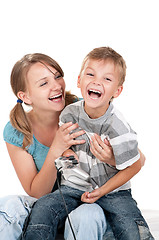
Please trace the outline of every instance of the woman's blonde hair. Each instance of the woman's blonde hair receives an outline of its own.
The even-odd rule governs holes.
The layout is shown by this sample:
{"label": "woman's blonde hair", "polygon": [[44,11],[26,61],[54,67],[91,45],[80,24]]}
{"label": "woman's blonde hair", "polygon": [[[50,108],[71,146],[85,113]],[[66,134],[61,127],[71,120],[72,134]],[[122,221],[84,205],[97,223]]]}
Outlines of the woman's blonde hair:
{"label": "woman's blonde hair", "polygon": [[[11,75],[10,81],[12,89],[15,95],[17,96],[18,92],[21,91],[25,92],[27,89],[27,84],[26,77],[27,73],[32,65],[38,62],[45,64],[43,65],[47,64],[50,66],[54,68],[60,73],[63,78],[64,74],[64,73],[62,69],[58,63],[50,57],[44,54],[39,53],[36,53],[32,54],[28,54],[24,56],[21,60],[17,61],[12,70]],[[23,107],[21,102],[19,101],[18,101],[14,108],[11,110],[10,115],[10,121],[13,127],[17,129],[19,131],[24,135],[22,149],[27,149],[30,145],[32,143],[33,135],[31,124]],[[77,98],[76,96],[71,94],[70,92],[66,92],[66,98],[65,105],[67,105],[75,101]]]}

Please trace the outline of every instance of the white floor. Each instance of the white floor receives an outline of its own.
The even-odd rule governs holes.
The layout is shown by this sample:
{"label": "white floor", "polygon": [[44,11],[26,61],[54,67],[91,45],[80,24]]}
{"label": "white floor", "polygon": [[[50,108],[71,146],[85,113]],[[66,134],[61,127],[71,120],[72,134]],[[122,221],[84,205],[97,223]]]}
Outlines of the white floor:
{"label": "white floor", "polygon": [[152,233],[154,238],[156,239],[154,240],[159,240],[159,210],[155,211],[156,210],[143,210],[142,212],[144,217],[146,220],[148,224],[150,229],[151,229],[151,233]]}

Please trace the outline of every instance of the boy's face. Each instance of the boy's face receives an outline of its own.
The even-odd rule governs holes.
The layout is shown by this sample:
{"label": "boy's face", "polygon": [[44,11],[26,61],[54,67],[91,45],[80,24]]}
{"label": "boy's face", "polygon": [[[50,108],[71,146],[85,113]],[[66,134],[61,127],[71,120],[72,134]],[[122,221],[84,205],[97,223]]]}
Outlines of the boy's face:
{"label": "boy's face", "polygon": [[113,61],[109,60],[99,60],[88,59],[85,64],[83,69],[78,79],[78,86],[81,90],[82,95],[85,101],[85,110],[88,115],[92,118],[97,118],[103,115],[106,111],[109,105],[109,103],[112,97],[114,97],[115,98],[119,96],[123,88],[123,86],[119,86],[119,68],[114,65]]}

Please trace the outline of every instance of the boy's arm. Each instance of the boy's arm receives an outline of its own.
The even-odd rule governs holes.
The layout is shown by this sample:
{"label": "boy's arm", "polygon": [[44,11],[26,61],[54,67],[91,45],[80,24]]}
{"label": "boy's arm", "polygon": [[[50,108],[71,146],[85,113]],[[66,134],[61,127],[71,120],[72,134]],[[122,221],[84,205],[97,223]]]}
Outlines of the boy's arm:
{"label": "boy's arm", "polygon": [[[106,139],[105,138],[103,142],[100,136],[96,134],[94,134],[91,138],[90,145],[90,149],[92,153],[95,157],[101,161],[110,165],[115,166],[115,160],[112,148],[108,140]],[[140,157],[141,167],[143,167],[145,163],[146,158],[145,157],[143,153],[142,153],[140,149],[138,149],[139,153],[140,153]]]}
{"label": "boy's arm", "polygon": [[93,190],[91,193],[87,192],[83,193],[81,197],[81,201],[88,203],[93,203],[103,196],[111,192],[117,188],[121,186],[127,182],[135,175],[140,171],[141,167],[141,163],[140,159],[133,164],[125,169],[121,170],[115,175],[111,178],[102,186],[97,189]]}

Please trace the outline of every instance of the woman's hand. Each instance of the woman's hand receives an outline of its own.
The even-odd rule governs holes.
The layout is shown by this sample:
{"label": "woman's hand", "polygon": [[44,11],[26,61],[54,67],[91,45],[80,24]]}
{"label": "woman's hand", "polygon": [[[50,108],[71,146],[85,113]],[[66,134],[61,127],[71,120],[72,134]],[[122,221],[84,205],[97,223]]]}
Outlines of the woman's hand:
{"label": "woman's hand", "polygon": [[102,141],[100,136],[96,134],[93,134],[95,135],[91,137],[90,145],[91,147],[90,149],[92,153],[95,157],[101,161],[102,161],[113,166],[115,166],[115,160],[112,148],[108,140],[106,139],[104,139],[104,142]]}
{"label": "woman's hand", "polygon": [[68,123],[63,124],[57,131],[54,139],[52,143],[52,148],[55,149],[56,149],[56,156],[58,157],[62,155],[64,151],[65,151],[71,147],[73,145],[81,144],[85,143],[85,140],[77,140],[76,138],[79,136],[83,135],[85,132],[86,131],[82,130],[75,132],[71,132],[74,130],[78,128],[79,127],[77,123],[73,124],[72,122],[68,122]]}
{"label": "woman's hand", "polygon": [[142,153],[140,149],[138,149],[140,154],[140,159],[141,167],[143,167],[145,163],[146,159],[145,155]]}

